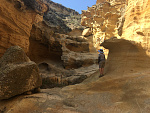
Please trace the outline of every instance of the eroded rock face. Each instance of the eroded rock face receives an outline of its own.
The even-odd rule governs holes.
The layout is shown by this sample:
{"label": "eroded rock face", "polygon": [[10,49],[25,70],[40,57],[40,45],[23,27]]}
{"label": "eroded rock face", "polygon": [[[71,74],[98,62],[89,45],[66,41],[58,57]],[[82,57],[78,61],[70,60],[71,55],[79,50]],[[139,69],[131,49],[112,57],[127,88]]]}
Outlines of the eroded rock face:
{"label": "eroded rock face", "polygon": [[145,49],[146,49],[147,54],[149,55],[149,52],[148,52],[150,48],[149,48],[150,28],[150,23],[149,25],[150,17],[149,13],[150,11],[150,1],[148,0],[129,0],[128,3],[128,7],[126,8],[125,19],[124,25],[123,28],[123,34],[122,38],[124,38],[124,39],[133,41],[140,45]]}
{"label": "eroded rock face", "polygon": [[64,7],[64,6],[58,3],[56,3],[50,0],[44,0],[44,1],[47,5],[49,7],[48,11],[44,14],[44,20],[48,22],[49,26],[54,27],[58,30],[55,32],[60,33],[67,33],[74,29],[78,28],[82,28],[81,23],[80,25],[81,19],[81,15],[79,13],[72,9]]}
{"label": "eroded rock face", "polygon": [[115,36],[119,38],[123,38],[125,39],[134,41],[138,43],[141,43],[143,47],[147,49],[150,48],[147,46],[146,48],[146,43],[148,43],[147,38],[148,40],[149,35],[147,34],[150,32],[149,29],[149,5],[149,1],[147,0],[137,0],[133,1],[127,0],[129,1],[121,0],[97,0],[97,3],[91,7],[89,7],[87,11],[83,11],[82,14],[82,19],[81,24],[87,27],[93,28],[93,38],[94,46],[98,48],[99,44],[103,42],[103,41]]}
{"label": "eroded rock face", "polygon": [[109,49],[109,56],[107,60],[105,70],[107,74],[114,74],[115,77],[115,73],[122,73],[122,74],[118,76],[121,76],[126,75],[128,73],[135,73],[143,70],[144,68],[145,70],[150,68],[149,61],[150,63],[150,59],[148,55],[147,57],[146,51],[141,45],[137,45],[137,43],[136,43],[132,41],[132,42],[128,40],[122,39],[112,38],[103,42],[101,45],[106,48]]}
{"label": "eroded rock face", "polygon": [[42,14],[48,10],[48,8],[46,4],[43,4],[45,3],[41,0],[23,0],[24,4],[29,8],[33,9],[34,10],[38,13]]}
{"label": "eroded rock face", "polygon": [[[24,4],[24,1],[16,0],[1,0],[0,3],[0,40],[0,56],[2,56],[6,50],[6,49],[10,47],[10,46],[17,45],[23,48],[23,50],[27,53],[29,49],[29,41],[30,33],[32,28],[32,24],[37,22],[41,21],[43,17],[36,13],[37,12],[41,14],[42,13],[47,10],[47,7],[45,5],[38,1],[35,1],[31,4],[35,3],[36,4],[34,8],[34,10],[30,10],[31,8],[31,6],[30,5],[26,6],[26,2],[29,2],[29,0],[27,0]],[[41,10],[37,9],[36,10],[36,6],[38,6],[38,3],[41,3]],[[35,9],[36,11],[36,12],[34,11]],[[31,2],[32,0],[30,1]]]}
{"label": "eroded rock face", "polygon": [[[85,11],[84,9],[82,12],[82,17],[81,24],[84,26],[88,27],[92,29],[93,39],[93,44],[95,48],[99,49],[99,45],[105,40],[111,38],[113,36],[117,36],[121,35],[122,33],[122,24],[120,24],[124,15],[124,10],[126,5],[126,1],[124,0],[113,1],[113,0],[110,1],[106,0],[99,0],[96,5],[92,5],[94,6],[87,8],[89,9]],[[119,35],[117,30],[119,27]]]}
{"label": "eroded rock face", "polygon": [[23,93],[29,91],[33,90],[36,88],[40,87],[42,83],[41,79],[39,75],[39,71],[37,65],[29,59],[21,48],[17,46],[13,46],[7,50],[5,54],[1,57],[0,62],[0,100],[5,99],[11,98],[12,97]]}
{"label": "eroded rock face", "polygon": [[[97,63],[97,54],[95,48],[94,49],[91,39],[92,38],[80,36],[81,35],[81,31],[80,30],[76,30],[70,33],[68,33],[68,35],[56,33],[53,31],[57,30],[49,26],[46,21],[42,21],[37,24],[34,24],[31,31],[30,41],[29,54],[30,59],[40,65],[40,64],[43,65],[43,63],[46,63],[50,70],[44,70],[40,68],[40,72],[43,80],[43,84],[42,88],[52,87],[61,86],[78,83],[84,80],[90,74],[94,73],[98,68],[95,63]],[[74,37],[74,32],[77,33]],[[83,66],[83,69],[79,69],[82,68]]]}
{"label": "eroded rock face", "polygon": [[89,65],[95,64],[97,57],[96,51],[92,44],[91,39],[92,38],[88,38],[81,36],[77,36],[67,35],[63,34],[55,33],[52,28],[48,26],[44,20],[43,22],[39,22],[38,24],[33,25],[30,40],[29,57],[34,61],[38,63],[42,62],[47,59],[47,60],[52,60],[56,62],[60,62],[65,68],[69,69],[74,68],[78,68],[87,65],[89,63],[90,63]]}

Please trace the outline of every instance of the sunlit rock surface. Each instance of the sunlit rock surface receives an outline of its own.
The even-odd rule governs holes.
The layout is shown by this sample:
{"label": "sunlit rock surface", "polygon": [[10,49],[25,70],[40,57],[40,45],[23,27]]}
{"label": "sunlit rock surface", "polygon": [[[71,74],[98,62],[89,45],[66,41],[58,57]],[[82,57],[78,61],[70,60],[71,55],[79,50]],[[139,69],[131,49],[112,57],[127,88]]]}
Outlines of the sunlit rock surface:
{"label": "sunlit rock surface", "polygon": [[[150,75],[149,67],[150,69],[149,58],[149,29],[149,0],[134,0],[130,1],[120,0],[98,0],[96,5],[95,5],[87,11],[83,11],[83,15],[82,24],[89,28],[93,29],[92,35],[83,38],[82,44],[85,40],[93,42],[92,44],[98,49],[100,44],[107,49],[109,49],[109,53],[108,58],[106,63],[105,72],[103,77],[99,78],[99,73],[98,71],[91,76],[82,83],[77,85],[73,85],[62,88],[58,88],[42,90],[42,93],[32,95],[16,97],[11,100],[3,101],[0,102],[0,112],[24,112],[26,113],[31,112],[35,112],[39,113],[44,112],[53,112],[86,113],[129,113],[127,112],[136,113],[149,113],[150,107],[150,80],[149,73]],[[63,46],[62,51],[62,56],[66,56],[66,59],[70,58],[74,58],[74,50],[79,51],[71,47],[74,45],[80,46],[77,42],[78,38],[74,38],[64,35],[62,36],[54,34],[55,37],[70,37],[66,39],[68,40],[62,42]],[[82,71],[80,71],[80,75],[83,71],[87,72],[87,68],[82,68]],[[98,35],[105,37],[101,39],[95,37],[99,37]],[[72,46],[67,42],[74,42]],[[72,73],[76,70],[79,75],[79,70],[75,69]],[[89,51],[91,50],[86,49],[82,52]],[[97,18],[96,10],[98,14],[99,13]],[[70,56],[68,51],[71,51]],[[50,49],[55,50],[54,47]],[[52,66],[48,64],[49,67],[53,67]],[[52,69],[48,68],[47,71]],[[96,17],[92,16],[96,14]],[[70,46],[64,46],[68,44]]]}
{"label": "sunlit rock surface", "polygon": [[125,19],[124,25],[123,28],[123,34],[122,38],[127,39],[125,40],[130,40],[135,42],[143,47],[143,49],[146,49],[148,54],[149,54],[149,48],[150,50],[149,46],[150,30],[150,1],[148,0],[129,0],[128,3],[128,7],[126,8]]}
{"label": "sunlit rock surface", "polygon": [[29,59],[21,48],[17,46],[11,46],[1,58],[0,61],[0,100],[4,99],[8,99],[17,95],[19,95],[28,91],[34,90],[35,88],[39,88],[42,84],[42,82],[37,65]]}
{"label": "sunlit rock surface", "polygon": [[[122,0],[123,1],[119,0],[115,2],[113,1],[99,0],[101,1],[97,1],[97,4],[92,6],[93,7],[89,7],[88,10],[83,10],[82,13],[82,17],[81,24],[84,26],[92,28],[93,40],[93,44],[95,48],[99,49],[99,45],[105,40],[111,38],[113,36],[119,36],[118,34],[118,30],[117,30],[119,26],[121,26],[120,23],[124,15],[124,12],[126,4],[125,4],[126,2]],[[119,28],[120,29],[122,30],[122,27]]]}
{"label": "sunlit rock surface", "polygon": [[[40,11],[40,14],[47,10],[47,8],[43,3],[39,2],[39,0],[32,2],[35,4],[37,4],[34,6],[34,10],[29,10],[33,7],[31,7],[31,3],[27,3],[30,1],[26,1],[25,4],[23,1],[9,0],[1,0],[0,3],[0,40],[0,56],[2,56],[6,50],[8,48],[13,45],[17,45],[23,48],[23,50],[27,53],[29,49],[29,41],[30,33],[32,28],[32,24],[41,21],[41,20],[42,17],[38,14]],[[42,4],[41,9],[43,5],[44,7],[44,8],[39,10],[39,9],[36,10],[36,6],[38,7],[38,3],[40,3]],[[33,11],[35,10],[38,12]],[[26,4],[28,5],[25,5]]]}
{"label": "sunlit rock surface", "polygon": [[48,22],[46,23],[50,24],[48,25],[54,28],[57,33],[62,33],[64,34],[70,32],[72,30],[77,28],[77,29],[81,28],[81,29],[83,28],[80,23],[81,21],[81,15],[76,11],[72,9],[66,7],[61,4],[53,2],[54,1],[48,0],[43,0],[43,2],[47,4],[48,8],[48,10],[45,14],[44,12],[44,20]]}

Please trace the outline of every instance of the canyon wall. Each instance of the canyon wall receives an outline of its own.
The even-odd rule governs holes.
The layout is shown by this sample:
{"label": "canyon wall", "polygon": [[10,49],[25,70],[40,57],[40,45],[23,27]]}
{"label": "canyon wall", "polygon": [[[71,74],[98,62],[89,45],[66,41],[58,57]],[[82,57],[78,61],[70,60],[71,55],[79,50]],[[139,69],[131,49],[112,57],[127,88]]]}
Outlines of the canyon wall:
{"label": "canyon wall", "polygon": [[[17,45],[23,48],[26,53],[29,51],[29,39],[32,26],[33,23],[37,23],[43,19],[44,18],[40,15],[47,10],[47,6],[38,0],[36,1],[33,0],[29,2],[28,0],[24,2],[25,1],[15,0],[1,0],[0,3],[0,43],[0,55],[1,57],[4,53],[10,46]],[[30,4],[33,3],[34,3],[34,7]]]}
{"label": "canyon wall", "polygon": [[62,77],[64,78],[69,77],[68,80],[71,84],[81,81],[91,74],[98,70],[97,69],[95,63],[97,63],[97,54],[93,46],[90,41],[92,39],[81,36],[83,28],[80,24],[81,19],[81,15],[77,12],[71,9],[65,7],[60,4],[47,0],[1,0],[0,3],[0,58],[9,47],[16,45],[21,47],[29,57],[29,58],[40,66],[46,66],[50,67],[49,69],[45,68],[44,72],[40,70],[40,73],[43,78],[46,76],[46,78],[57,78],[55,82],[57,82],[58,78]]}
{"label": "canyon wall", "polygon": [[149,7],[150,1],[148,0],[97,0],[97,4],[90,7],[86,11],[82,11],[82,19],[81,24],[91,29],[93,36],[93,43],[94,47],[98,50],[100,48],[104,48],[106,55],[109,49],[109,52],[105,70],[109,73],[113,74],[113,72],[118,73],[122,73],[122,75],[125,73],[130,72],[128,73],[138,72],[139,70],[148,69],[150,66],[148,63],[150,61],[149,55],[149,49],[150,27],[150,23],[149,25],[150,17],[150,5]]}
{"label": "canyon wall", "polygon": [[150,1],[148,0],[97,0],[96,5],[92,5],[94,6],[88,8],[88,10],[83,10],[82,13],[82,19],[81,23],[83,26],[90,27],[92,31],[93,37],[93,44],[97,49],[101,48],[99,46],[103,41],[111,38],[112,37],[116,37],[119,39],[121,38],[134,41],[138,43],[141,43],[144,48],[148,49],[150,47],[148,47],[150,27],[149,22],[149,7]]}
{"label": "canyon wall", "polygon": [[123,33],[122,38],[128,40],[133,41],[140,45],[145,49],[147,54],[149,55],[150,46],[149,43],[150,39],[149,41],[150,35],[150,22],[149,24],[150,20],[150,0],[128,0],[128,7],[126,8],[125,17],[124,15],[125,20],[123,28]]}
{"label": "canyon wall", "polygon": [[92,6],[93,7],[89,7],[88,10],[85,11],[84,9],[82,12],[82,18],[81,23],[83,26],[90,27],[92,29],[93,33],[93,44],[95,48],[99,49],[99,45],[105,40],[108,39],[113,36],[119,36],[118,30],[117,30],[120,24],[119,22],[121,21],[124,15],[125,5],[126,7],[126,1],[122,0],[122,1],[120,0],[115,2],[105,1],[97,1],[97,4]]}
{"label": "canyon wall", "polygon": [[81,15],[76,11],[72,9],[66,7],[58,3],[56,3],[50,0],[43,0],[43,2],[47,4],[48,8],[48,10],[44,15],[44,19],[49,25],[50,26],[54,28],[55,28],[55,32],[59,33],[63,33],[64,34],[69,32],[74,29],[79,28],[83,29],[82,28],[82,27],[80,23],[81,21]]}

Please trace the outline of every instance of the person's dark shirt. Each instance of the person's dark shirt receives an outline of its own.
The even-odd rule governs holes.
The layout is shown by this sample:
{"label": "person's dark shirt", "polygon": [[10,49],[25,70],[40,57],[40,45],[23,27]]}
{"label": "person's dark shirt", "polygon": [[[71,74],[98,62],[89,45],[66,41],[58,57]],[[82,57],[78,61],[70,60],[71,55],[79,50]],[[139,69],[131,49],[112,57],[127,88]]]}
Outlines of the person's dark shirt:
{"label": "person's dark shirt", "polygon": [[105,56],[102,52],[100,55],[99,53],[98,59],[98,63],[101,61],[105,61]]}

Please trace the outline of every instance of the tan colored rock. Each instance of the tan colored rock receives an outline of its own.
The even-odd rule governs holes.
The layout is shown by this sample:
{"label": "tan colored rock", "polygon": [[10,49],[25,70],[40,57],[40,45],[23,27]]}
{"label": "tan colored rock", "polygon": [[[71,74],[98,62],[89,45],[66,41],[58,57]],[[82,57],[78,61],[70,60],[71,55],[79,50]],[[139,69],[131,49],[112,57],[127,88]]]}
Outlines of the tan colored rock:
{"label": "tan colored rock", "polygon": [[119,32],[119,36],[117,31],[118,27],[118,23],[119,24],[121,20],[120,18],[124,15],[124,11],[126,3],[126,1],[122,0],[115,1],[113,0],[97,0],[97,3],[91,7],[89,7],[87,11],[82,11],[82,18],[81,23],[82,25],[87,27],[92,28],[93,40],[93,46],[98,50],[100,48],[99,46],[103,41],[112,37],[113,36],[119,37],[120,34],[122,34],[122,26],[120,23]]}
{"label": "tan colored rock", "polygon": [[97,4],[102,3],[107,1],[109,0],[97,0],[96,3]]}
{"label": "tan colored rock", "polygon": [[69,34],[67,35],[74,36],[81,36],[82,34],[82,30],[78,29],[75,29],[70,32],[66,34]]}
{"label": "tan colored rock", "polygon": [[144,50],[145,48],[147,53],[149,56],[149,51],[150,47],[149,49],[150,28],[150,23],[149,25],[150,18],[149,14],[150,10],[150,1],[148,0],[129,0],[128,2],[128,6],[126,10],[125,16],[125,20],[123,28],[123,34],[122,38],[124,38],[124,39],[133,41],[138,44],[142,46]]}
{"label": "tan colored rock", "polygon": [[92,35],[92,33],[91,28],[87,28],[83,30],[82,35],[83,36],[88,36]]}
{"label": "tan colored rock", "polygon": [[118,77],[114,77],[114,75],[110,74],[101,78],[98,78],[98,72],[88,79],[81,84],[75,85],[71,85],[67,87],[61,88],[44,89],[41,91],[42,93],[35,94],[16,97],[10,100],[8,100],[0,101],[0,111],[3,112],[19,113],[22,112],[27,113],[32,112],[30,113],[35,112],[39,113],[44,112],[49,113],[47,112],[61,113],[65,112],[66,113],[89,113],[87,112],[96,113],[102,112],[111,113],[129,112],[136,113],[140,113],[141,111],[145,113],[149,113],[149,109],[150,107],[149,103],[150,93],[149,95],[150,90],[149,86],[150,84],[149,82],[150,78],[148,74],[149,74],[149,69],[145,72],[133,73]]}
{"label": "tan colored rock", "polygon": [[[54,62],[59,62],[65,67],[69,69],[74,68],[78,68],[83,66],[86,64],[87,66],[86,60],[87,62],[89,58],[89,65],[93,65],[96,62],[97,56],[95,48],[94,48],[90,39],[87,38],[89,37],[66,35],[64,34],[54,33],[52,27],[51,29],[45,21],[41,22],[38,22],[40,23],[33,25],[33,26],[30,39],[29,56],[31,59],[32,60],[38,63],[48,60]],[[78,33],[78,30],[77,31]]]}
{"label": "tan colored rock", "polygon": [[12,46],[14,47],[9,48],[3,56],[1,57],[0,62],[0,100],[4,99],[8,99],[14,96],[19,95],[25,92],[33,90],[36,88],[40,87],[42,83],[41,79],[39,75],[39,71],[37,65],[33,62],[29,60],[29,59],[21,48],[17,46]]}
{"label": "tan colored rock", "polygon": [[[150,86],[150,80],[149,73],[150,63],[149,65],[150,59],[148,54],[149,48],[149,0],[127,0],[126,2],[127,7],[126,14],[123,14],[121,8],[120,17],[117,23],[119,27],[124,32],[119,32],[120,36],[125,39],[112,38],[108,37],[109,39],[105,40],[101,45],[110,50],[108,59],[106,63],[105,72],[105,76],[101,78],[98,78],[99,72],[96,73],[88,79],[81,84],[68,86],[58,91],[54,91],[52,96],[52,90],[46,90],[41,94],[37,94],[13,99],[9,101],[0,101],[0,112],[10,112],[13,108],[14,113],[21,112],[26,112],[24,113],[33,112],[37,112],[37,108],[39,112],[66,112],[73,113],[71,112],[86,113],[90,112],[93,113],[97,113],[101,112],[108,113],[124,113],[128,112],[135,113],[149,113],[150,107]],[[96,12],[113,20],[110,21],[108,20],[104,23],[104,27],[98,24],[88,23],[90,19],[86,17],[87,21],[82,22],[86,25],[90,27],[93,25],[97,26],[92,30],[97,34],[92,37],[96,44],[97,37],[105,37],[105,33],[107,34],[106,36],[117,36],[118,28],[114,24],[117,18],[115,17],[114,13],[119,10],[119,8],[124,7],[123,11],[124,13],[125,9],[124,5],[125,0],[109,0],[110,6],[115,5],[111,10],[113,13],[106,13],[108,14],[103,13],[103,9],[108,11],[108,7],[103,8]],[[96,16],[95,19],[100,22],[104,20],[100,16]],[[65,51],[65,55],[70,53],[63,44],[63,50]],[[107,26],[111,27],[110,30],[115,31],[117,35],[108,31]],[[107,30],[106,32],[101,32],[100,36],[96,36],[101,29],[104,31]],[[102,4],[103,0],[96,0]],[[71,57],[76,55],[74,52]],[[121,21],[125,19],[125,22]],[[119,21],[122,24],[118,24]],[[110,23],[113,23],[112,27]],[[61,95],[60,97],[57,95]],[[62,43],[65,44],[65,42]]]}
{"label": "tan colored rock", "polygon": [[[81,67],[86,65],[84,64],[90,63],[87,65],[92,65],[96,63],[97,55],[97,54],[93,52],[92,48],[88,40],[89,39],[87,39],[83,37],[75,37],[65,36],[67,37],[62,40],[62,47],[63,53],[61,57],[62,61],[63,59],[63,64],[67,69],[72,68],[76,68],[74,69]],[[80,41],[77,40],[80,39]],[[82,38],[82,43],[81,41]]]}
{"label": "tan colored rock", "polygon": [[[94,64],[97,63],[97,54],[95,49],[93,46],[91,38],[87,37],[80,36],[81,34],[81,30],[76,29],[66,35],[64,34],[54,33],[53,28],[50,28],[47,22],[43,21],[36,24],[34,24],[32,30],[30,39],[29,56],[32,60],[39,64],[40,72],[41,76],[42,76],[43,82],[42,88],[61,86],[78,83],[83,80],[88,76],[97,71],[98,67]],[[40,67],[41,65],[44,66],[44,69]],[[73,78],[70,77],[70,76],[76,76]],[[85,69],[80,69],[83,67]],[[72,78],[70,79],[68,79],[68,77]]]}
{"label": "tan colored rock", "polygon": [[[36,22],[38,22],[41,20],[41,16],[37,15],[37,14],[35,11],[31,10],[25,10],[28,9],[27,6],[25,6],[23,1],[17,0],[19,1],[13,0],[11,1],[7,0],[1,0],[0,3],[0,27],[1,25],[0,30],[0,56],[2,56],[6,50],[6,49],[10,47],[10,46],[17,45],[23,48],[23,50],[27,53],[29,50],[29,41],[30,33],[32,28],[32,24]],[[40,11],[46,11],[46,8],[44,8]],[[43,4],[42,6],[44,7]],[[40,20],[39,19],[40,16]],[[33,2],[32,3],[33,5]]]}

